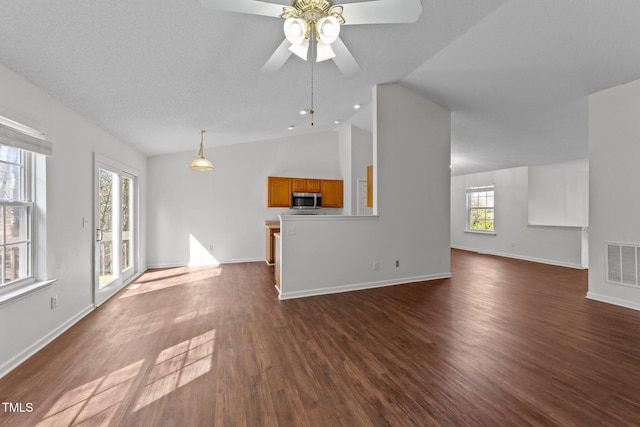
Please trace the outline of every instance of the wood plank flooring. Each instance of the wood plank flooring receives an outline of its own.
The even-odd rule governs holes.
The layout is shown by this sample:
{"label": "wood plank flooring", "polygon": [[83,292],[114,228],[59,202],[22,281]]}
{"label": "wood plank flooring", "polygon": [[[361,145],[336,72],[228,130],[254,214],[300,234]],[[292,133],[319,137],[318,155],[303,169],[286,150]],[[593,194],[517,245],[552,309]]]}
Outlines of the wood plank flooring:
{"label": "wood plank flooring", "polygon": [[417,426],[640,426],[640,312],[587,300],[587,272],[453,250],[451,279],[278,302],[271,268],[263,263],[226,265],[216,268],[181,268],[150,271],[0,381],[0,400],[33,404],[33,412],[9,413],[0,408],[0,426]]}

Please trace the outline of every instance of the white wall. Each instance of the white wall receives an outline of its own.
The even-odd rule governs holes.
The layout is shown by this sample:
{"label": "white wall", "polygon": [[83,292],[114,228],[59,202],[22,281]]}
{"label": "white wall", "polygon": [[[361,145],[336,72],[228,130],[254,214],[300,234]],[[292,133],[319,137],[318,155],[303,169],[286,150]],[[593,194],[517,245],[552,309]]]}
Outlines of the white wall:
{"label": "white wall", "polygon": [[640,287],[613,284],[605,282],[605,242],[626,243],[640,245],[640,197],[638,197],[640,147],[640,84],[640,80],[589,95],[589,100],[590,220],[590,261],[588,297],[624,306],[640,309]]}
{"label": "white wall", "polygon": [[[352,137],[352,161],[351,165],[352,187],[352,213],[356,215],[358,202],[357,198],[358,194],[357,188],[359,180],[363,181],[367,181],[367,166],[373,165],[373,136],[371,133],[353,126]],[[372,214],[372,208],[365,208],[363,214]]]}
{"label": "white wall", "polygon": [[[373,164],[373,138],[372,134],[357,127],[349,125],[339,131],[340,159],[340,169],[341,173],[344,177],[344,215],[353,215],[357,214],[358,180],[367,180],[367,166]],[[362,214],[371,214],[373,209],[369,208]]]}
{"label": "white wall", "polygon": [[539,166],[529,166],[528,220],[530,224],[538,225],[588,227],[589,223],[588,215],[589,167],[588,158],[571,162]]}
{"label": "white wall", "polygon": [[[509,169],[456,176],[451,178],[451,247],[532,261],[578,268],[582,268],[582,229],[578,227],[533,227],[528,225],[528,166]],[[466,232],[466,187],[495,185],[495,235],[490,235]]]}
{"label": "white wall", "polygon": [[[203,173],[190,170],[189,165],[197,155],[198,137],[194,136],[193,151],[177,154],[152,157],[148,159],[148,174],[151,184],[148,194],[149,211],[148,218],[148,264],[153,267],[265,260],[266,241],[264,222],[268,219],[277,219],[277,215],[290,210],[279,208],[267,208],[267,176],[278,176],[341,179],[338,157],[338,134],[333,131],[273,140],[208,148],[205,141],[205,157],[211,160],[215,168],[213,172]],[[336,209],[323,209],[322,213],[341,213]]]}
{"label": "white wall", "polygon": [[[381,85],[374,89],[375,130],[373,135],[376,196],[374,203],[378,216],[307,217],[282,216],[282,238],[281,299],[290,298],[425,280],[450,276],[449,200],[450,128],[450,112],[397,85]],[[378,262],[379,269],[373,270],[373,262]],[[394,266],[397,259],[400,263],[399,267]]]}
{"label": "white wall", "polygon": [[352,143],[353,127],[350,125],[341,129],[338,133],[339,155],[339,168],[341,176],[344,177],[343,182],[343,212],[345,215],[349,215],[356,210],[352,207],[351,199],[352,200],[353,183],[351,171],[352,169]]}
{"label": "white wall", "polygon": [[[24,123],[46,133],[47,139],[53,142],[53,155],[46,160],[46,236],[40,236],[40,242],[45,243],[46,265],[45,279],[58,279],[52,286],[0,307],[0,376],[93,309],[93,244],[94,240],[93,207],[93,152],[97,153],[128,165],[141,172],[140,183],[142,195],[146,190],[146,158],[77,114],[5,67],[0,66],[0,114]],[[143,221],[141,233],[142,241],[140,260],[146,260],[146,229]],[[50,297],[57,294],[58,304],[56,309],[50,310]],[[146,215],[146,203],[144,197],[141,201],[141,218]],[[82,227],[82,218],[89,218],[89,227]]]}

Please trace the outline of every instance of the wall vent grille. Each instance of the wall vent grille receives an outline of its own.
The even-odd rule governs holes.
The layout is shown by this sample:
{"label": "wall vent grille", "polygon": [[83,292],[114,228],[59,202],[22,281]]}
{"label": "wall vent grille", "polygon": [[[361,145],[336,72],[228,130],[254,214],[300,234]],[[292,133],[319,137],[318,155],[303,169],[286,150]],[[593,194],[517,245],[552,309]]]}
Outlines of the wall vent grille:
{"label": "wall vent grille", "polygon": [[617,243],[606,243],[606,278],[608,282],[625,285],[640,286],[640,246],[636,245]]}

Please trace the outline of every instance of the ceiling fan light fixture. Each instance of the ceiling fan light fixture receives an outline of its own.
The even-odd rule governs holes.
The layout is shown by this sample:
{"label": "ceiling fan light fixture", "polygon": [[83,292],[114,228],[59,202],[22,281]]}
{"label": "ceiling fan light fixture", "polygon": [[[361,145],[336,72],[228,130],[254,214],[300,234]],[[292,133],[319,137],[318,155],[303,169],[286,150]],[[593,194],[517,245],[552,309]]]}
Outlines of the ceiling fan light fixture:
{"label": "ceiling fan light fixture", "polygon": [[304,19],[298,18],[286,18],[284,25],[284,33],[288,41],[294,45],[298,45],[303,43],[306,38],[308,28],[308,24]]}
{"label": "ceiling fan light fixture", "polygon": [[309,40],[307,39],[303,39],[303,41],[299,44],[292,44],[289,48],[289,50],[297,56],[306,61],[309,48]]}
{"label": "ceiling fan light fixture", "polygon": [[326,60],[335,58],[336,56],[330,44],[323,43],[322,41],[318,41],[317,46],[317,57],[316,61],[321,62]]}
{"label": "ceiling fan light fixture", "polygon": [[340,30],[340,23],[336,17],[332,16],[327,16],[318,20],[316,27],[318,37],[321,42],[329,45],[337,40],[339,36]]}

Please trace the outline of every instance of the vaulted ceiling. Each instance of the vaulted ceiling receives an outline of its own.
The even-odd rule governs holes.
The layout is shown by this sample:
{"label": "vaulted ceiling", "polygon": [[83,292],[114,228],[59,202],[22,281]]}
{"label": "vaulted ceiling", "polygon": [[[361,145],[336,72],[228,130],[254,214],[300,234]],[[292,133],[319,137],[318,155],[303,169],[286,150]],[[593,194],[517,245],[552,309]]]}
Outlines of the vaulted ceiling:
{"label": "vaulted ceiling", "polygon": [[[640,24],[640,3],[636,0],[422,0],[423,11],[417,23],[345,26],[340,35],[360,65],[361,72],[346,79],[331,60],[313,65],[315,125],[298,111],[310,108],[311,63],[292,56],[276,74],[263,74],[259,70],[283,39],[281,19],[205,9],[198,0],[104,0],[97,2],[82,0],[0,0],[0,62],[99,126],[150,156],[197,149],[199,129],[207,129],[206,147],[262,140],[339,128],[350,122],[366,129],[371,127],[370,105],[373,85],[395,81],[452,111],[452,162],[454,175],[531,164],[544,164],[584,158],[588,155],[588,93],[640,78]],[[0,106],[9,107],[12,101],[0,98]],[[289,4],[287,0],[270,0],[274,3]],[[357,112],[354,103],[366,106]]]}

